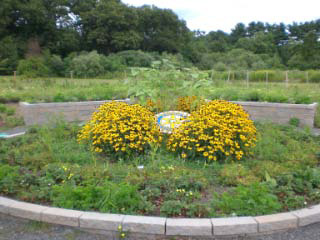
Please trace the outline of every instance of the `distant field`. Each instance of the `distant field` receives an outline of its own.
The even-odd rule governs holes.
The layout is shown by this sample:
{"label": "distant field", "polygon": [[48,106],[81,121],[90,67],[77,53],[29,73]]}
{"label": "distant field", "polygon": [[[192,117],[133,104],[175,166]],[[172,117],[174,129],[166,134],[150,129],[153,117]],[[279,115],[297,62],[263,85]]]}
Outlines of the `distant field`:
{"label": "distant field", "polygon": [[[239,100],[246,101],[278,102],[287,103],[303,103],[308,104],[314,102],[320,102],[320,83],[316,82],[307,82],[295,80],[287,81],[257,81],[229,79],[215,79],[209,72],[184,73],[176,71],[151,71],[149,72],[142,72],[126,78],[118,79],[81,79],[59,78],[42,78],[32,79],[21,77],[14,78],[10,77],[0,76],[0,103],[24,101],[31,102],[57,102],[117,99],[125,98],[129,96],[149,97],[154,99],[160,96],[162,100],[169,99],[172,104],[172,98],[183,95],[196,95],[211,99]],[[320,127],[320,116],[316,116],[316,124]]]}

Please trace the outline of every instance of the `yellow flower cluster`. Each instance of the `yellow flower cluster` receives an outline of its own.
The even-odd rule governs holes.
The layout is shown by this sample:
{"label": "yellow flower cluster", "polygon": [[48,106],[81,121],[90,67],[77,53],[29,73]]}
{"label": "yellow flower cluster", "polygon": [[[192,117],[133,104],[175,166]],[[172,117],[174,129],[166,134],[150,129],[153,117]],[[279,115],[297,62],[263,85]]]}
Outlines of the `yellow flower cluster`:
{"label": "yellow flower cluster", "polygon": [[196,96],[186,96],[182,97],[179,97],[178,100],[177,110],[180,111],[189,112],[189,113],[194,110],[198,108],[199,108],[200,105],[204,103],[204,100],[202,99],[200,99]]}
{"label": "yellow flower cluster", "polygon": [[134,153],[143,153],[146,149],[150,148],[150,145],[160,143],[162,140],[160,129],[156,123],[154,114],[146,108],[136,104],[134,105],[129,105],[123,102],[117,102],[113,101],[102,105],[99,107],[98,111],[94,112],[91,119],[82,129],[78,135],[78,141],[87,140],[91,140],[92,144],[92,149],[96,152],[116,153],[118,157]]}
{"label": "yellow flower cluster", "polygon": [[245,155],[249,153],[250,148],[255,146],[256,138],[256,129],[252,120],[249,119],[249,116],[240,105],[235,104],[222,100],[215,100],[203,105],[196,111],[191,113],[190,117],[178,128],[170,135],[167,144],[167,148],[171,151],[179,153],[182,158],[200,158],[208,160],[223,160],[227,158],[240,160]]}
{"label": "yellow flower cluster", "polygon": [[164,107],[161,101],[162,100],[157,100],[155,103],[152,99],[148,98],[146,104],[147,109],[153,112],[162,112]]}

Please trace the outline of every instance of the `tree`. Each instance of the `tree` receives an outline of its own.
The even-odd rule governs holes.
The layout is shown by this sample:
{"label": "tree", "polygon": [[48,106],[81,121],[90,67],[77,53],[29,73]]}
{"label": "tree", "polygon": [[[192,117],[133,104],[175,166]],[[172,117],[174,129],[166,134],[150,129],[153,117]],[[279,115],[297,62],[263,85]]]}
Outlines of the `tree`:
{"label": "tree", "polygon": [[224,52],[228,50],[229,48],[229,40],[230,42],[229,36],[228,34],[220,30],[215,32],[214,31],[210,32],[206,37],[209,50],[213,52]]}
{"label": "tree", "polygon": [[78,26],[81,26],[81,31],[88,50],[97,50],[101,53],[108,54],[112,52],[130,49],[138,49],[142,40],[137,30],[138,24],[138,16],[136,10],[123,4],[118,0],[99,0],[91,8],[86,5],[81,5],[77,7],[73,7],[78,11]]}
{"label": "tree", "polygon": [[172,53],[176,53],[180,51],[191,39],[190,30],[186,27],[186,23],[178,18],[178,16],[169,9],[161,9],[154,6],[143,6],[140,8],[138,8],[139,20],[139,31],[143,40],[142,41],[141,49],[147,51],[155,51],[162,52],[166,51]]}
{"label": "tree", "polygon": [[240,38],[243,38],[247,36],[247,32],[246,27],[243,23],[238,23],[235,27],[235,28],[231,30],[230,39],[233,44],[237,42]]}

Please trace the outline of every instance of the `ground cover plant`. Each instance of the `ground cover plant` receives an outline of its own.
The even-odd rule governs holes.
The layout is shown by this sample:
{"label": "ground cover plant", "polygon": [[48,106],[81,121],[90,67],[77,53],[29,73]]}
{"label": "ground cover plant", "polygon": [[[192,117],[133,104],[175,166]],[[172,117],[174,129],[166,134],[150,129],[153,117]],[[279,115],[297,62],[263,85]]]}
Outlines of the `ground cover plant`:
{"label": "ground cover plant", "polygon": [[77,140],[81,127],[61,122],[55,127],[32,128],[25,136],[0,141],[0,194],[28,201],[68,208],[117,213],[182,217],[207,217],[257,215],[291,210],[318,203],[320,199],[319,165],[320,157],[320,138],[311,135],[307,129],[303,131],[289,125],[262,124],[256,123],[257,137],[256,147],[252,148],[252,154],[244,155],[241,160],[224,158],[210,161],[198,156],[190,157],[173,154],[167,149],[166,144],[153,144],[141,154],[129,154],[127,158],[117,157],[113,151],[94,151],[89,143],[79,144]]}
{"label": "ground cover plant", "polygon": [[9,104],[1,104],[0,102],[0,131],[10,129],[14,127],[23,125],[24,123],[23,119],[22,118],[17,112],[16,109],[18,107],[13,104],[7,105]]}

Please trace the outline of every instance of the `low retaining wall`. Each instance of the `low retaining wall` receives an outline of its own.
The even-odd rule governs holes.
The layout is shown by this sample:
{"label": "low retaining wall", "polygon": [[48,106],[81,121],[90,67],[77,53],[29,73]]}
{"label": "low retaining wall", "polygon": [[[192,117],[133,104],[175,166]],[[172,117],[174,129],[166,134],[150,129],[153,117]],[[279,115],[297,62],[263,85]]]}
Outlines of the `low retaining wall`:
{"label": "low retaining wall", "polygon": [[[68,122],[77,121],[87,121],[99,105],[109,101],[100,101],[78,102],[56,103],[41,103],[31,104],[24,102],[20,102],[20,107],[24,117],[25,125],[33,125],[38,124],[40,125],[48,123],[56,118],[62,118]],[[313,127],[317,104],[318,103],[308,104],[296,104],[274,103],[250,102],[243,102],[235,101],[234,103],[241,104],[250,115],[252,120],[268,121],[276,123],[285,124],[289,122],[293,118],[299,118],[301,126],[306,126]],[[130,103],[130,99],[126,99],[122,100],[116,100]]]}
{"label": "low retaining wall", "polygon": [[295,118],[300,119],[300,126],[307,126],[313,128],[314,124],[315,115],[317,107],[317,103],[309,104],[297,104],[275,103],[253,102],[245,102],[235,101],[233,102],[243,106],[245,110],[249,113],[252,120],[269,121],[274,123],[285,124],[289,123],[290,119]]}
{"label": "low retaining wall", "polygon": [[[63,119],[68,122],[79,121],[85,121],[89,120],[93,112],[101,105],[106,102],[110,102],[113,100],[107,100],[105,101],[98,101],[76,102],[52,103],[38,103],[32,104],[25,102],[21,102],[19,103],[22,114],[23,112],[24,121],[27,126],[32,125],[40,125],[47,124],[57,119]],[[126,99],[122,100],[115,100],[130,103],[130,99]]]}
{"label": "low retaining wall", "polygon": [[290,230],[320,222],[320,205],[295,211],[284,213],[254,217],[209,218],[204,219],[196,218],[170,218],[143,216],[137,216],[113,214],[80,211],[57,208],[44,206],[22,202],[3,197],[0,197],[0,213],[9,215],[43,222],[75,227],[92,232],[106,235],[116,240],[120,235],[119,226],[121,226],[121,231],[126,234],[127,239],[164,239],[177,236],[199,239],[241,239],[247,239],[243,237],[262,239],[261,236],[265,236],[278,232]]}

